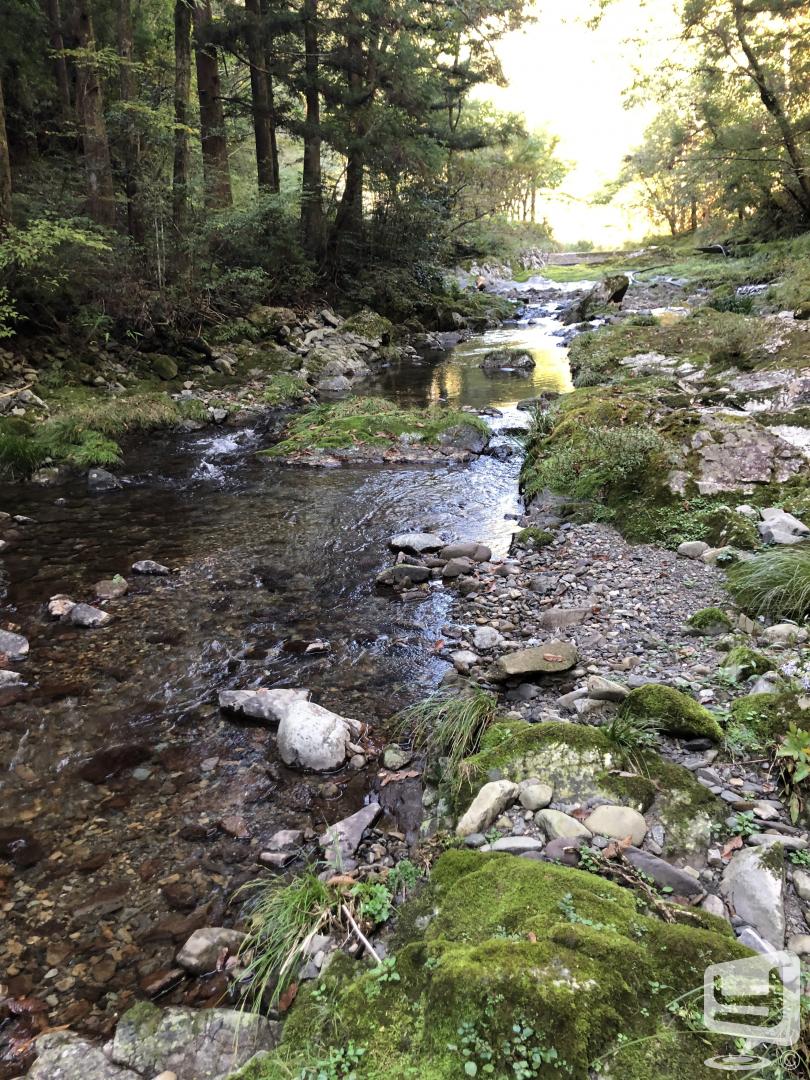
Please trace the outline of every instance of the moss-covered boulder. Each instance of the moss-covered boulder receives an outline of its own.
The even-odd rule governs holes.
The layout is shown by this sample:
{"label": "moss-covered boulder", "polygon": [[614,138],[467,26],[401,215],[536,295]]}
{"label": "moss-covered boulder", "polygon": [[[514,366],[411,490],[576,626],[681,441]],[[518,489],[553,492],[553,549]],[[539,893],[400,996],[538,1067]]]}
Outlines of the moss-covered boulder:
{"label": "moss-covered boulder", "polygon": [[655,721],[663,732],[671,735],[696,738],[704,737],[718,742],[722,740],[723,733],[717,720],[710,712],[689,696],[671,687],[651,683],[631,691],[621,707],[622,715],[635,716]]}
{"label": "moss-covered boulder", "polygon": [[484,735],[479,752],[462,763],[463,784],[456,809],[463,811],[474,795],[489,780],[506,779],[516,782],[535,777],[552,787],[554,802],[584,803],[596,797],[629,806],[645,814],[649,824],[660,823],[665,831],[664,854],[670,857],[704,853],[710,842],[712,827],[727,815],[727,807],[698,782],[688,769],[666,761],[652,750],[627,756],[601,729],[586,725],[550,722],[531,724],[518,719],[493,724]]}
{"label": "moss-covered boulder", "polygon": [[766,656],[746,646],[735,646],[727,654],[720,670],[722,677],[729,682],[738,683],[756,675],[763,675],[773,667],[771,660]]}
{"label": "moss-covered boulder", "polygon": [[166,381],[170,381],[176,378],[178,374],[178,366],[176,361],[170,356],[166,354],[157,353],[149,355],[150,370],[162,380]]}
{"label": "moss-covered boulder", "polygon": [[718,636],[732,629],[732,622],[728,615],[721,609],[717,607],[708,607],[695,612],[688,618],[687,623],[692,632],[704,636]]}
{"label": "moss-covered boulder", "polygon": [[729,708],[730,727],[741,728],[750,734],[756,745],[766,748],[770,746],[786,733],[791,722],[805,729],[810,723],[810,710],[803,709],[798,695],[789,692],[751,694],[736,699]]}
{"label": "moss-covered boulder", "polygon": [[354,314],[345,320],[341,328],[343,333],[354,333],[361,337],[386,344],[391,340],[394,332],[394,327],[391,321],[378,313],[366,308]]}
{"label": "moss-covered boulder", "polygon": [[[583,871],[506,856],[453,850],[438,860],[428,892],[404,911],[398,947],[384,968],[370,969],[339,960],[321,980],[316,994],[307,990],[292,1009],[279,1049],[238,1074],[241,1080],[280,1080],[308,1067],[314,1075],[343,1075],[336,1066],[355,1064],[358,1079],[451,1080],[478,1075],[584,1080],[595,1071],[627,1080],[707,1080],[713,1073],[702,1064],[709,1054],[727,1051],[725,1040],[696,1033],[681,1019],[709,964],[750,955],[734,939],[726,922],[683,909],[684,922],[666,923],[639,909],[635,894]],[[687,1001],[671,1011],[668,1004]]]}

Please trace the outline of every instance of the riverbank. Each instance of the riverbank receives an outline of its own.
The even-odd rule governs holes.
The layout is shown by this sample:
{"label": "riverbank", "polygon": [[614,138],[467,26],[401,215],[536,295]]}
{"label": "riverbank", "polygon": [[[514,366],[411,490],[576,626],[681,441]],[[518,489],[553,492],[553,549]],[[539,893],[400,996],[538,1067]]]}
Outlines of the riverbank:
{"label": "riverbank", "polygon": [[[325,903],[342,895],[384,966],[344,959],[367,951],[342,914],[336,912],[305,967],[279,1050],[256,1061],[244,1075],[264,1079],[330,1069],[333,1075],[456,1077],[493,1063],[496,1076],[522,1062],[540,1076],[586,1076],[596,1060],[623,1077],[700,1075],[706,1047],[692,1035],[700,1010],[666,1008],[672,998],[700,986],[704,963],[746,954],[735,941],[777,935],[780,899],[786,936],[804,935],[800,863],[806,836],[770,773],[747,758],[771,746],[800,697],[782,667],[801,657],[787,635],[782,643],[740,612],[723,589],[723,571],[708,561],[623,541],[608,522],[588,523],[606,490],[538,496],[511,555],[518,459],[481,457],[463,471],[443,466],[410,478],[407,471],[305,473],[257,462],[283,489],[269,507],[267,480],[244,475],[239,501],[207,496],[195,511],[159,496],[148,519],[125,491],[134,534],[103,570],[125,572],[134,556],[157,558],[179,574],[131,580],[116,621],[101,631],[108,655],[126,656],[133,622],[163,634],[137,666],[143,687],[107,668],[101,711],[128,701],[150,756],[105,779],[95,798],[72,804],[70,775],[63,771],[44,811],[61,824],[71,800],[76,830],[112,812],[99,843],[126,835],[126,851],[82,872],[72,844],[64,846],[72,894],[83,872],[94,892],[127,879],[110,912],[86,915],[109,926],[117,950],[132,934],[140,967],[161,1005],[233,1000],[241,970],[226,959],[236,946],[222,939],[200,980],[170,959],[198,918],[211,928],[233,919],[220,904],[264,851],[301,882],[309,855],[328,856],[332,840],[319,824],[334,824],[367,797],[372,812],[357,819]],[[265,686],[312,686],[330,712],[371,722],[371,737],[355,748],[373,767],[323,777],[286,771],[267,727],[238,727],[211,707],[211,685],[239,690]],[[401,744],[391,739],[388,717],[443,681],[445,737],[453,737],[470,684],[479,686],[471,734],[457,777],[433,742],[424,771],[412,713]],[[182,1059],[185,1035],[141,1053],[156,1016],[141,1009],[121,1028],[115,1066],[145,1077]],[[476,358],[468,367],[418,368],[422,396],[466,384],[468,402],[487,384],[511,428],[525,381],[484,381]],[[123,953],[97,1008],[73,1023],[88,1034],[106,1035],[127,1004],[151,989],[132,985]],[[58,624],[31,636],[34,677],[45,654],[81,672],[84,653],[103,654]],[[385,554],[390,538],[405,527],[440,532],[439,541],[470,541],[464,552],[437,547]],[[101,520],[73,571],[71,543],[52,571],[69,590],[97,554]],[[170,916],[149,956],[155,887],[170,904],[195,902],[187,917]],[[89,955],[106,961],[110,948],[82,936],[56,969],[63,980]],[[153,829],[172,837],[151,877],[138,886],[132,859],[153,860]],[[370,588],[378,570],[393,563],[405,579],[398,599]],[[563,398],[572,420],[553,440],[558,443],[579,428],[577,397],[593,407],[599,387]],[[759,836],[782,838],[787,886],[774,853],[753,867]],[[15,880],[11,918],[29,919],[28,868]],[[38,756],[21,755],[19,783],[42,786],[36,767],[47,760],[32,733]],[[778,701],[745,701],[759,677],[771,670]],[[430,865],[433,873],[392,925],[387,917]],[[11,713],[20,734],[43,701],[35,696]],[[203,656],[203,691],[182,662],[187,650]],[[546,459],[546,433],[534,429],[529,467]],[[21,544],[10,566],[12,582],[31,570]],[[674,699],[649,701],[649,681],[684,693]],[[48,722],[67,721],[74,755],[70,694]],[[79,970],[75,996],[103,983]],[[15,979],[36,956],[40,945],[26,943]],[[65,899],[44,890],[44,911],[62,911]],[[745,890],[770,898],[766,909],[745,906]],[[272,633],[281,628],[296,649],[277,651]],[[245,763],[254,777],[255,800],[244,795]],[[144,724],[144,688],[159,725]],[[747,870],[728,891],[723,884],[743,860]],[[165,689],[179,681],[186,688],[183,705]],[[68,1048],[75,1062],[88,1054],[84,1043]],[[209,527],[240,506],[239,520]],[[256,574],[272,597],[258,601]],[[252,624],[246,636],[238,614],[246,609]],[[202,558],[188,545],[197,532]]]}

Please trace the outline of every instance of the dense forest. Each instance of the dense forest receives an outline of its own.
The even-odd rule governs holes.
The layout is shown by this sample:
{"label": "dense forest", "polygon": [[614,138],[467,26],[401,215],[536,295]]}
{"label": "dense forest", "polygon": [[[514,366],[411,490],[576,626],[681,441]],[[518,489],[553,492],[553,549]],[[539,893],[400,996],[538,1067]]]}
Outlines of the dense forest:
{"label": "dense forest", "polygon": [[216,314],[262,302],[292,300],[316,287],[350,292],[382,309],[416,289],[442,289],[434,270],[457,252],[488,246],[484,223],[498,215],[535,223],[540,215],[539,193],[559,183],[564,173],[552,136],[526,131],[523,120],[469,100],[474,87],[503,78],[494,48],[499,39],[527,19],[522,0],[427,4],[403,0],[371,0],[367,3],[282,2],[110,2],[3,0],[0,54],[0,205],[3,332],[58,325],[70,319],[111,329],[120,320],[142,330],[151,318],[185,320],[207,306]]}

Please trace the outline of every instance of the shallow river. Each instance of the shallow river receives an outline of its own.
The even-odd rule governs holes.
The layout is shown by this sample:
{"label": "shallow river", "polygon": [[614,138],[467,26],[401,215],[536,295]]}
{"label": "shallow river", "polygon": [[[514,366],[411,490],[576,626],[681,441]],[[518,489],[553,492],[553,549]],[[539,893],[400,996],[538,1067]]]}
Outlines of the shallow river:
{"label": "shallow river", "polygon": [[[0,888],[0,943],[12,995],[32,993],[50,1005],[53,1024],[64,1014],[102,1032],[109,1016],[170,960],[185,912],[208,903],[208,923],[220,918],[229,890],[276,829],[290,825],[316,829],[360,805],[376,770],[324,778],[290,773],[275,758],[271,733],[227,721],[215,706],[217,690],[265,685],[305,685],[324,706],[378,724],[435,685],[448,665],[433,656],[449,606],[449,595],[437,587],[426,601],[404,604],[374,591],[374,574],[391,560],[386,541],[394,532],[424,528],[461,539],[482,539],[502,556],[517,525],[519,453],[502,461],[485,455],[469,466],[385,467],[303,470],[276,465],[254,455],[267,439],[259,430],[222,429],[193,435],[154,437],[128,453],[125,489],[93,496],[78,482],[56,488],[0,487],[0,509],[32,517],[6,555],[2,625],[18,624],[31,641],[24,691],[0,691],[0,843],[26,843],[32,865]],[[449,353],[391,367],[364,391],[408,404],[448,403],[500,409],[495,442],[510,440],[497,431],[526,425],[528,417],[514,405],[542,390],[570,388],[567,360],[552,318],[540,318],[469,340]],[[92,602],[94,582],[117,573],[129,578],[130,592],[109,606],[117,617],[107,629],[81,630],[49,621],[43,606],[55,592]],[[500,344],[528,346],[538,362],[530,377],[485,376],[479,366],[483,351]],[[133,560],[154,558],[178,570],[167,578],[139,578],[128,572]],[[241,816],[251,839],[233,839],[217,825],[225,815]],[[329,652],[303,654],[315,639],[329,642]],[[179,884],[187,889],[183,902],[165,902]]]}

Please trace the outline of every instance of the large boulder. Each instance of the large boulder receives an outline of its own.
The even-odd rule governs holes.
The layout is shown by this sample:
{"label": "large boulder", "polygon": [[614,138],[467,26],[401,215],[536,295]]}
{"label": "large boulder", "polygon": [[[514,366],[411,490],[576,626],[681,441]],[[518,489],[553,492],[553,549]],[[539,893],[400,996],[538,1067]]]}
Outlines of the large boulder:
{"label": "large boulder", "polygon": [[722,741],[723,733],[716,718],[693,698],[673,688],[658,684],[650,683],[631,691],[622,704],[621,711],[624,716],[653,721],[667,734],[689,737],[706,737],[718,742]]}
{"label": "large boulder", "polygon": [[807,539],[810,534],[810,529],[801,521],[791,514],[779,508],[766,508],[761,511],[763,520],[758,523],[757,528],[762,538],[766,543],[786,545],[792,545]]}
{"label": "large boulder", "polygon": [[27,1075],[30,1080],[141,1080],[140,1075],[128,1069],[114,1065],[100,1047],[70,1031],[53,1031],[40,1036],[36,1041],[37,1059]]}
{"label": "large boulder", "polygon": [[218,694],[220,708],[257,720],[263,720],[276,725],[295,702],[309,700],[309,691],[305,689],[267,689],[262,688],[255,690],[222,691]]}
{"label": "large boulder", "polygon": [[159,1008],[148,1002],[141,1002],[123,1014],[117,1026],[112,1046],[112,1062],[135,1071],[141,1077],[151,1077],[165,1070],[196,1080],[222,1080],[260,1051],[273,1049],[278,1040],[278,1025],[261,1016],[245,1011],[226,1009],[196,1009],[184,1007]]}
{"label": "large boulder", "polygon": [[536,364],[535,360],[527,350],[516,348],[512,349],[502,348],[487,352],[480,366],[484,371],[489,373],[500,371],[514,372],[525,374],[535,368]]}
{"label": "large boulder", "polygon": [[503,681],[515,677],[524,677],[566,671],[575,666],[578,658],[576,647],[568,642],[552,640],[541,645],[508,653],[499,658],[490,669],[489,676],[493,681]]}
{"label": "large boulder", "polygon": [[311,702],[300,698],[293,701],[286,707],[280,720],[277,735],[277,745],[280,758],[289,766],[315,771],[328,771],[338,768],[344,764],[348,754],[351,735],[350,726],[356,723]]}
{"label": "large boulder", "polygon": [[571,304],[564,314],[562,320],[565,325],[570,325],[585,321],[598,309],[611,303],[620,305],[626,293],[630,283],[628,278],[625,274],[609,275],[602,281],[593,286],[585,296]]}
{"label": "large boulder", "polygon": [[776,845],[765,849],[746,847],[734,854],[724,872],[720,887],[721,893],[736,915],[750,925],[767,941],[778,950],[784,946],[786,924],[784,906],[784,859],[782,846]]}

